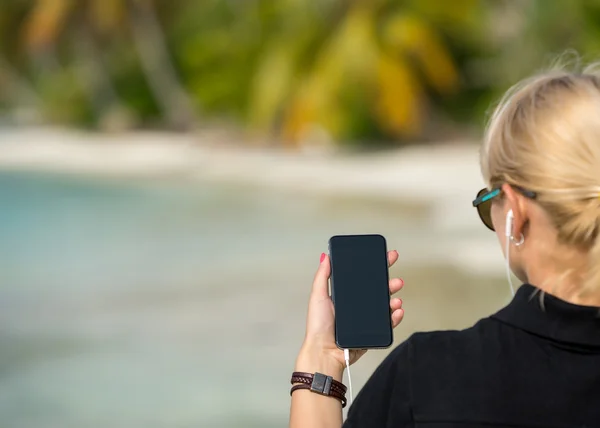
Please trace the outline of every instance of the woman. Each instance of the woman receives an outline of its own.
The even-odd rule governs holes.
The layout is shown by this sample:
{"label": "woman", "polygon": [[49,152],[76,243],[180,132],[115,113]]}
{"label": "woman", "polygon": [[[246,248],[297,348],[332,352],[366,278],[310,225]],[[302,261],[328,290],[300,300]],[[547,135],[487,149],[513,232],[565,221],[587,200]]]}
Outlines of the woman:
{"label": "woman", "polygon": [[[484,224],[495,232],[513,273],[523,282],[512,302],[497,313],[481,320],[469,329],[415,334],[390,353],[363,388],[350,409],[345,427],[476,427],[480,426],[543,427],[600,427],[600,73],[589,67],[580,72],[551,71],[523,81],[507,93],[493,114],[486,130],[481,155],[481,169],[488,188],[479,193],[474,203]],[[322,373],[341,383],[344,366],[343,352],[335,346],[333,305],[328,295],[329,258],[323,253],[314,281],[310,299],[305,339],[295,365],[295,372]],[[292,394],[290,427],[330,428],[342,426],[342,407],[340,399],[301,389]],[[400,299],[391,299],[392,323],[398,326],[403,316]],[[395,294],[403,285],[399,278],[390,281],[390,292]],[[350,363],[356,362],[364,352],[352,351]],[[397,260],[398,254],[394,251],[389,253],[390,266]]]}

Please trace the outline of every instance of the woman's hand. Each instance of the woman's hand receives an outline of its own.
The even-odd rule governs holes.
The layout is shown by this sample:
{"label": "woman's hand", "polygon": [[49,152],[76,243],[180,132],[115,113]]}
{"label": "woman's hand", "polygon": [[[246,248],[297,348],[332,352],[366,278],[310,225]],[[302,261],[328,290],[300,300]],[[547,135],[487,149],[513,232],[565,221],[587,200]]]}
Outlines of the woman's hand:
{"label": "woman's hand", "polygon": [[[314,372],[318,371],[340,380],[345,364],[343,350],[339,349],[335,343],[334,322],[334,306],[328,292],[328,281],[330,274],[330,261],[328,256],[323,253],[319,267],[315,276],[309,302],[305,339],[296,363],[296,371]],[[392,324],[394,328],[401,322],[404,314],[401,299],[393,298],[390,302]],[[399,278],[392,278],[389,283],[390,295],[402,289],[403,281]],[[366,350],[350,350],[350,364],[352,364],[365,354]],[[388,252],[388,265],[392,266],[398,259],[398,252],[394,250]]]}

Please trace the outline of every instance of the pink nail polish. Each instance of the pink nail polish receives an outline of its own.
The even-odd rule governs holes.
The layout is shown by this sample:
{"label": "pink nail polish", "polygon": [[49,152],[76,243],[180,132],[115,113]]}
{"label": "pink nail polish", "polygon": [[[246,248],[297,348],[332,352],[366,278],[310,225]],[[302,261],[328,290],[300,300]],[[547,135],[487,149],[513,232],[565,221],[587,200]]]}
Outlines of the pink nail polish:
{"label": "pink nail polish", "polygon": [[324,253],[322,253],[320,257],[320,263],[322,263],[326,257],[326,254]]}

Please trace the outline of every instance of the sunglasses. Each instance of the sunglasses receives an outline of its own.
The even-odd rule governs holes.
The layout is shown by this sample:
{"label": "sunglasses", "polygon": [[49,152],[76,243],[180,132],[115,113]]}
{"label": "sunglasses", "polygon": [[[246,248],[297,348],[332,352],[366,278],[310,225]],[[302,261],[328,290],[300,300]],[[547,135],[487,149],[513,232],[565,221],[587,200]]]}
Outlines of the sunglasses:
{"label": "sunglasses", "polygon": [[[491,213],[492,199],[498,196],[502,193],[502,189],[498,187],[491,190],[484,188],[479,191],[476,198],[473,202],[473,206],[476,208],[480,218],[486,227],[493,231],[495,230],[492,222]],[[534,200],[537,196],[535,192],[526,190],[516,186],[511,186],[526,197]]]}

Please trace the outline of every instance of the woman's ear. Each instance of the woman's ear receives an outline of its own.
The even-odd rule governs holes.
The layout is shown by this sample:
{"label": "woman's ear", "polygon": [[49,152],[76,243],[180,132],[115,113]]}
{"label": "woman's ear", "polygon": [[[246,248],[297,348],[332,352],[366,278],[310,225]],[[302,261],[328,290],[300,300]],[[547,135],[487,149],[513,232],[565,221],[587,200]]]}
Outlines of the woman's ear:
{"label": "woman's ear", "polygon": [[526,207],[523,200],[524,198],[521,194],[515,191],[510,185],[506,183],[502,185],[502,190],[506,200],[505,205],[506,212],[512,210],[512,214],[513,218],[512,223],[512,229],[511,234],[515,239],[519,240],[524,231],[524,227],[527,221],[527,216]]}

